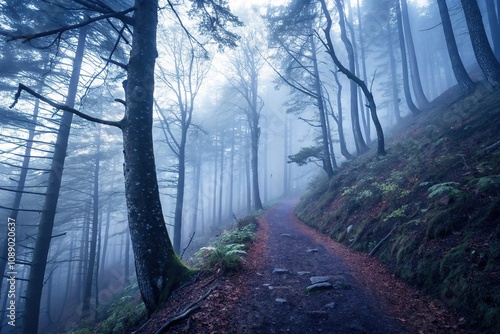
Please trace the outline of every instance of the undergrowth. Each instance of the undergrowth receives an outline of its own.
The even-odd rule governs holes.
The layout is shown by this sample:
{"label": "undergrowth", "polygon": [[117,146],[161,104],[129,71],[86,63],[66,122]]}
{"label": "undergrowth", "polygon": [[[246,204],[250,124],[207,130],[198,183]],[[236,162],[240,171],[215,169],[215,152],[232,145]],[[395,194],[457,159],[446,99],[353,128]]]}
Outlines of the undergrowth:
{"label": "undergrowth", "polygon": [[146,318],[147,314],[145,307],[140,297],[140,293],[136,281],[126,287],[123,291],[112,299],[109,303],[102,305],[98,308],[99,317],[97,322],[93,323],[86,323],[80,326],[80,328],[73,330],[70,334],[121,334],[130,333],[142,321]]}
{"label": "undergrowth", "polygon": [[[391,232],[376,254],[397,275],[428,293],[438,297],[465,316],[471,328],[479,328],[487,332],[500,333],[500,230],[500,148],[487,153],[482,149],[497,141],[500,124],[500,90],[492,94],[485,92],[479,103],[469,104],[467,98],[459,101],[445,110],[433,110],[394,134],[395,138],[388,141],[388,154],[382,157],[364,156],[344,164],[330,180],[321,175],[311,182],[308,192],[301,200],[296,209],[298,219],[358,251],[368,252]],[[453,113],[460,111],[460,118]]]}
{"label": "undergrowth", "polygon": [[214,270],[231,271],[239,268],[249,246],[255,239],[258,222],[256,216],[248,216],[237,221],[236,225],[229,229],[224,230],[219,237],[214,240],[207,246],[203,247],[193,255],[190,261],[194,267],[203,270]]}

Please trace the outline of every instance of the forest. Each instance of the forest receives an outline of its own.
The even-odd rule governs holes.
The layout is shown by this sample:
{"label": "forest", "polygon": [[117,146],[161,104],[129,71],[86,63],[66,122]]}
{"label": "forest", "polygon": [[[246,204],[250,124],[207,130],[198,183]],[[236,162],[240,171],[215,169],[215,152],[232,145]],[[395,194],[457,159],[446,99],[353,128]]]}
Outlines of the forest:
{"label": "forest", "polygon": [[0,333],[388,333],[500,333],[500,3],[496,0],[86,0],[4,0],[0,2],[0,289]]}

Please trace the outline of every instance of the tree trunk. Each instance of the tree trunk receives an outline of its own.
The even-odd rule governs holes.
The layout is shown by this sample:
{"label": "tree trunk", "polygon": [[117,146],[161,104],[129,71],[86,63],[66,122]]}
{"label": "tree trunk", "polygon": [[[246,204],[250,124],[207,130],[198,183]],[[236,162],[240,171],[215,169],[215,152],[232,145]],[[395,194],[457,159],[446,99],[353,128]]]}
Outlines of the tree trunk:
{"label": "tree trunk", "polygon": [[[353,134],[355,141],[357,153],[359,155],[367,151],[368,148],[362,134],[360,125],[358,108],[357,93],[358,85],[352,80],[350,80],[350,97],[351,119]],[[341,39],[347,51],[349,68],[349,72],[355,75],[355,65],[354,50],[352,44],[347,36],[346,28],[345,17],[341,1],[339,0],[334,0],[339,14],[339,22],[341,33]]]}
{"label": "tree trunk", "polygon": [[446,0],[437,0],[438,5],[445,37],[448,51],[454,74],[457,81],[463,93],[468,94],[472,92],[474,88],[474,84],[467,72],[460,57],[453,30],[446,2]]}
{"label": "tree trunk", "polygon": [[[183,207],[184,201],[185,186],[186,154],[185,152],[186,148],[188,126],[182,121],[181,128],[181,139],[179,144],[178,161],[178,175],[174,221],[174,249],[177,254],[180,254],[181,250],[182,232]],[[182,119],[186,118],[183,114]]]}
{"label": "tree trunk", "polygon": [[156,43],[156,36],[158,0],[145,1],[135,0],[133,41],[130,58],[127,68],[127,80],[125,92],[126,100],[126,114],[122,123],[124,154],[125,193],[128,212],[128,220],[132,245],[135,258],[135,265],[138,284],[148,313],[152,314],[158,306],[161,298],[166,298],[176,286],[190,277],[191,272],[178,258],[170,241],[163,216],[158,186],[154,156],[152,132],[154,78],[155,61],[157,56]]}
{"label": "tree trunk", "polygon": [[[21,201],[26,182],[27,175],[30,162],[31,152],[33,144],[38,116],[39,108],[39,100],[35,100],[35,104],[32,119],[33,126],[29,131],[21,169],[18,180],[14,200],[12,206],[13,209],[8,217],[15,221],[16,221],[18,216]],[[5,238],[3,238],[2,243],[3,244],[0,257],[0,289],[3,285],[4,280],[6,277],[4,275],[8,259],[8,239],[7,241],[8,229],[5,232]],[[0,324],[5,318],[5,314],[6,308],[2,308]],[[6,293],[4,296],[4,301],[8,300]]]}
{"label": "tree trunk", "polygon": [[500,5],[497,0],[496,4],[497,10],[495,8],[495,1],[490,1],[486,0],[486,5],[488,17],[489,26],[491,34],[493,45],[493,49],[497,60],[500,60],[500,17],[496,16],[500,14]]}
{"label": "tree trunk", "polygon": [[329,134],[329,130],[327,126],[326,119],[326,115],[324,105],[324,101],[320,79],[317,58],[317,51],[314,39],[312,33],[310,37],[309,36],[311,47],[311,55],[313,63],[314,75],[314,85],[316,98],[316,102],[318,109],[321,128],[321,134],[322,142],[321,140],[322,150],[322,162],[323,170],[327,173],[328,178],[332,178],[334,175],[332,164],[332,160],[330,155],[329,140],[328,138]]}
{"label": "tree trunk", "polygon": [[398,36],[400,48],[401,56],[402,69],[403,81],[403,88],[406,102],[410,111],[414,114],[420,113],[420,109],[414,104],[411,93],[409,79],[408,63],[405,42],[402,19],[401,11],[400,7],[399,0],[396,0],[395,3],[396,14],[396,18],[398,29]]}
{"label": "tree trunk", "polygon": [[429,102],[424,94],[421,82],[418,64],[411,30],[407,4],[407,0],[401,0],[402,24],[403,22],[404,29],[403,29],[405,38],[410,68],[411,77],[413,89],[415,96],[420,108],[426,109],[429,105]]}
{"label": "tree trunk", "polygon": [[500,83],[500,65],[496,58],[488,41],[482,20],[481,13],[476,0],[461,0],[462,5],[475,56],[480,67],[487,80],[493,87],[497,87]]}
{"label": "tree trunk", "polygon": [[225,134],[223,129],[221,132],[220,155],[220,170],[219,185],[219,189],[218,218],[218,225],[221,226],[222,224],[222,216],[223,196],[223,185],[224,177],[223,179],[224,173],[224,156],[225,146],[224,139]]}
{"label": "tree trunk", "polygon": [[327,25],[324,29],[327,50],[334,63],[343,74],[347,76],[349,80],[356,83],[362,90],[367,100],[371,115],[377,134],[377,155],[386,155],[383,131],[377,115],[375,102],[372,94],[369,90],[364,81],[359,78],[351,71],[342,65],[337,56],[334,49],[331,37],[332,20],[326,4],[325,0],[320,0],[323,12],[327,21]]}
{"label": "tree trunk", "polygon": [[92,203],[92,221],[90,247],[88,263],[88,268],[86,274],[85,286],[84,290],[82,310],[82,319],[88,319],[90,316],[90,301],[93,282],[97,248],[97,239],[99,226],[98,222],[99,212],[99,184],[100,162],[100,142],[101,138],[100,133],[100,125],[98,125],[99,128],[97,138],[97,145],[94,172]]}
{"label": "tree trunk", "polygon": [[338,115],[337,119],[333,114],[333,109],[332,111],[332,115],[337,122],[339,138],[339,142],[342,155],[348,160],[354,159],[347,148],[344,131],[343,124],[343,120],[342,97],[342,86],[338,77],[337,71],[333,71],[334,76],[337,86],[337,105]]}
{"label": "tree trunk", "polygon": [[[50,170],[44,205],[40,220],[30,268],[27,290],[26,291],[25,308],[22,331],[23,334],[33,334],[38,332],[40,304],[42,295],[45,271],[51,241],[54,222],[59,195],[63,171],[73,114],[68,112],[63,112],[60,123]],[[71,108],[74,104],[76,96],[85,46],[85,41],[88,29],[84,28],[80,30],[78,38],[78,45],[76,50],[66,103]]]}
{"label": "tree trunk", "polygon": [[389,22],[387,29],[388,29],[388,33],[387,37],[388,41],[388,49],[390,65],[391,78],[392,94],[393,110],[396,120],[398,123],[402,120],[399,105],[399,97],[397,79],[396,61],[394,56],[394,52],[395,52],[393,43],[394,43],[392,27]]}

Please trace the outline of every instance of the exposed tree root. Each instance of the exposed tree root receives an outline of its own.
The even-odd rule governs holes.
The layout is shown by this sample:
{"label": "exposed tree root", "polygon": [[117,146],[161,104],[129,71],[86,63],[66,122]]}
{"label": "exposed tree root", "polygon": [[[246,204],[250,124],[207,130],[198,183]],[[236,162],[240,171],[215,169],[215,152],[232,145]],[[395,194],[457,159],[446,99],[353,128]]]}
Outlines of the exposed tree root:
{"label": "exposed tree root", "polygon": [[208,290],[208,291],[195,301],[187,306],[186,308],[170,319],[161,327],[154,333],[156,334],[160,334],[162,333],[169,327],[174,323],[185,318],[195,311],[201,307],[199,303],[210,295],[217,287],[216,285],[212,287]]}

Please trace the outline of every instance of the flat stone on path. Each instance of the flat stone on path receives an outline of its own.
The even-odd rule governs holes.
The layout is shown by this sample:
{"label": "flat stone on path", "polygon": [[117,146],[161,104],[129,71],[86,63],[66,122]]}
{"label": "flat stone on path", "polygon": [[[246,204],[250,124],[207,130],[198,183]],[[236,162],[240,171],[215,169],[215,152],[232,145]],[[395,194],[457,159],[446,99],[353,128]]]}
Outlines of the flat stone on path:
{"label": "flat stone on path", "polygon": [[276,298],[275,301],[282,304],[287,303],[287,300],[284,298]]}
{"label": "flat stone on path", "polygon": [[307,291],[311,291],[325,289],[329,289],[333,288],[332,284],[327,282],[323,282],[319,283],[313,284],[306,288]]}
{"label": "flat stone on path", "polygon": [[332,277],[333,276],[313,276],[311,277],[310,278],[311,284],[315,284],[323,282],[325,282],[329,281]]}
{"label": "flat stone on path", "polygon": [[318,249],[316,248],[312,248],[314,249],[307,249],[308,254],[309,253],[318,252]]}
{"label": "flat stone on path", "polygon": [[331,302],[331,303],[326,304],[324,307],[328,309],[334,309],[336,305],[335,302]]}
{"label": "flat stone on path", "polygon": [[281,234],[281,237],[290,237],[291,239],[292,235],[288,233],[283,233],[285,234]]}
{"label": "flat stone on path", "polygon": [[307,271],[300,271],[296,273],[300,276],[311,274],[311,272]]}
{"label": "flat stone on path", "polygon": [[280,268],[275,268],[272,273],[275,274],[285,274],[290,273],[290,271],[286,269]]}

